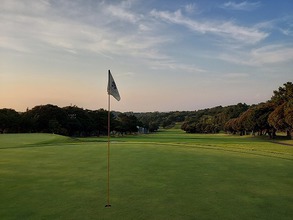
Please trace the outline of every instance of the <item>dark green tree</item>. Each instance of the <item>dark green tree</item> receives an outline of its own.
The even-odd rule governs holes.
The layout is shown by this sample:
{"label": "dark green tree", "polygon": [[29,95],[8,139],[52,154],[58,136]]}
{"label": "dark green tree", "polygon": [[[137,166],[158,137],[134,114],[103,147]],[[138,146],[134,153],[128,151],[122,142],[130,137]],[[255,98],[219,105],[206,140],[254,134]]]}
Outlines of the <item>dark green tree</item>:
{"label": "dark green tree", "polygon": [[5,108],[4,109],[0,109],[0,133],[11,133],[18,132],[20,128],[20,114],[14,110],[13,109],[9,109]]}
{"label": "dark green tree", "polygon": [[138,126],[140,126],[143,124],[133,115],[128,115],[124,113],[120,113],[117,120],[118,122],[118,126],[116,126],[115,130],[123,134],[124,133],[134,133],[138,131]]}
{"label": "dark green tree", "polygon": [[26,112],[23,116],[24,117],[26,121],[30,119],[33,123],[31,128],[33,132],[45,132],[50,133],[55,132],[60,133],[65,130],[62,128],[65,124],[66,119],[66,115],[62,108],[59,108],[59,107],[55,105],[47,104],[48,105],[44,105],[36,106],[32,109]]}
{"label": "dark green tree", "polygon": [[275,108],[273,112],[269,115],[268,120],[269,124],[275,128],[277,130],[283,131],[287,132],[287,136],[290,138],[293,138],[293,90],[293,86],[292,82],[286,82],[283,87],[279,87],[279,89],[275,91],[270,101],[274,106]]}

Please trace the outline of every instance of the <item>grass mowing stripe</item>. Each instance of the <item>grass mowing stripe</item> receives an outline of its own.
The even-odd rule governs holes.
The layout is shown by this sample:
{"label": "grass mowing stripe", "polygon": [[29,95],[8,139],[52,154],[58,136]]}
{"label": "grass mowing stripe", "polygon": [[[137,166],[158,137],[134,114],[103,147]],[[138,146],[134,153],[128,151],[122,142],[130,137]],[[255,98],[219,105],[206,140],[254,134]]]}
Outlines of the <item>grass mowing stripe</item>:
{"label": "grass mowing stripe", "polygon": [[38,146],[38,147],[42,146],[51,145],[55,145],[59,143],[62,144],[76,142],[76,140],[72,138],[64,136],[53,134],[45,134],[39,133],[35,134],[31,133],[26,134],[0,134],[0,149],[15,148],[33,147]]}
{"label": "grass mowing stripe", "polygon": [[[237,146],[227,147],[220,147],[216,145],[205,144],[197,145],[199,144],[177,143],[172,143],[164,142],[166,143],[156,142],[136,142],[130,141],[132,142],[122,141],[114,141],[110,142],[113,144],[117,143],[136,144],[141,144],[150,143],[159,145],[178,146],[185,147],[198,148],[202,148],[227,151],[235,152],[239,152],[258,155],[274,157],[276,157],[284,159],[293,160],[293,155],[289,153],[274,151],[263,150],[254,148],[241,147]],[[19,146],[7,147],[0,147],[0,150],[11,149],[31,148],[50,147],[57,147],[59,146],[55,144],[57,143],[43,142],[38,142],[40,143],[28,144]],[[62,143],[65,147],[65,145],[70,146],[77,144],[79,144],[80,140],[76,142],[73,138],[72,142],[67,142],[69,141]],[[91,141],[91,143],[96,143],[93,141]],[[98,141],[101,142],[107,142],[105,141]]]}
{"label": "grass mowing stripe", "polygon": [[197,148],[215,150],[225,151],[232,152],[236,152],[250,154],[262,156],[272,157],[281,158],[279,159],[293,160],[293,155],[289,153],[274,151],[269,151],[261,150],[253,148],[237,147],[220,147],[216,145],[205,145],[201,144],[201,145],[196,144],[180,143],[171,143],[165,142],[167,143],[155,142],[128,142],[124,141],[120,142],[116,141],[111,143],[113,144],[119,144],[123,145],[123,144],[127,145],[136,144],[153,144],[157,146],[175,146],[189,148]]}

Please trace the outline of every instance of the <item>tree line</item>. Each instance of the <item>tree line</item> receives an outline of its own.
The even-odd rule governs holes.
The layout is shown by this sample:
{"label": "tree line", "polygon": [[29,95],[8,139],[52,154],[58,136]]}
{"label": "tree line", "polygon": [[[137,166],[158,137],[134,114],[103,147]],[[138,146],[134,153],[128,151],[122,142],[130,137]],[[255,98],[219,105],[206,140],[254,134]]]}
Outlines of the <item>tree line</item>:
{"label": "tree line", "polygon": [[226,122],[233,118],[237,118],[240,114],[246,111],[249,107],[247,104],[243,103],[239,103],[236,105],[232,105],[224,107],[220,106],[215,107],[201,110],[195,111],[189,114],[186,118],[181,127],[181,129],[187,132],[188,133],[218,133],[221,131],[225,130],[225,126]]}
{"label": "tree line", "polygon": [[[0,133],[35,133],[39,132],[44,133],[52,133],[70,136],[93,136],[106,135],[108,131],[108,111],[103,109],[93,110],[84,109],[76,106],[69,106],[62,108],[48,103],[47,105],[39,105],[25,112],[19,113],[12,109],[0,109]],[[110,118],[111,126],[110,124],[111,131],[115,131],[121,133],[128,133],[137,132],[137,126],[142,125],[135,116],[129,114],[110,112]]]}
{"label": "tree line", "polygon": [[236,105],[224,107],[220,106],[209,109],[196,111],[188,117],[182,125],[182,129],[191,133],[217,133],[220,131],[226,131],[235,134],[237,133],[241,135],[250,134],[256,134],[260,135],[267,134],[273,139],[276,135],[276,131],[286,132],[288,137],[293,138],[293,86],[292,82],[287,82],[277,90],[273,91],[273,95],[270,100],[259,104],[250,106],[240,103]]}
{"label": "tree line", "polygon": [[[288,82],[274,92],[272,98],[266,102],[250,106],[244,103],[240,103],[224,107],[220,106],[194,111],[153,112],[139,113],[128,112],[124,113],[112,111],[110,115],[111,119],[111,131],[121,134],[138,132],[142,127],[144,132],[155,132],[161,127],[166,128],[173,127],[178,121],[182,124],[180,128],[188,133],[216,133],[223,131],[241,135],[248,134],[268,134],[271,138],[275,137],[277,131],[287,132],[288,137],[292,138],[293,122],[293,87],[292,82]],[[92,136],[107,135],[108,111],[103,109],[95,110],[84,109],[76,106],[69,106],[61,108],[55,105],[48,104],[36,106],[24,112],[17,112],[12,109],[0,109],[0,133],[31,132],[42,132],[53,133],[70,136]]]}

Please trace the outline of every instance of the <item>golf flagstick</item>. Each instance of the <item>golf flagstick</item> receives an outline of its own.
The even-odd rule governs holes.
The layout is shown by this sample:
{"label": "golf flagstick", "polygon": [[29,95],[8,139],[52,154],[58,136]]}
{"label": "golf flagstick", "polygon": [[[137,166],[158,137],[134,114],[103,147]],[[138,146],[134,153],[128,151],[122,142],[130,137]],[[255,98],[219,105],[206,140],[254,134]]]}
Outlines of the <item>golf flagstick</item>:
{"label": "golf flagstick", "polygon": [[120,96],[115,82],[111,74],[110,69],[108,72],[108,85],[107,89],[108,95],[108,145],[107,164],[107,203],[105,207],[111,207],[110,202],[110,119],[111,115],[110,102],[110,95],[111,95],[118,101],[120,101]]}

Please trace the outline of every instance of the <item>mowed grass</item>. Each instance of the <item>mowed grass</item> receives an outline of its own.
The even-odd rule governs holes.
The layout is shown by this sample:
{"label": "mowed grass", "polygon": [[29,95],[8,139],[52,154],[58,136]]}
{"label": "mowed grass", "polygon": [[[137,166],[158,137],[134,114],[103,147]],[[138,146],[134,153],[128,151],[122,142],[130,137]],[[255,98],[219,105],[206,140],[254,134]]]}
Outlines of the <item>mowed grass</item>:
{"label": "mowed grass", "polygon": [[220,135],[202,135],[186,134],[179,130],[172,129],[160,131],[156,134],[119,137],[112,137],[111,154],[110,198],[111,208],[105,208],[107,200],[107,145],[106,138],[92,138],[76,139],[50,134],[32,134],[0,135],[0,219],[292,219],[293,213],[293,155],[292,146],[273,143],[258,138]]}
{"label": "mowed grass", "polygon": [[14,148],[35,147],[39,147],[43,145],[47,145],[51,144],[56,145],[56,143],[67,143],[72,141],[72,139],[71,138],[59,135],[51,134],[46,134],[39,133],[35,134],[5,134],[0,135],[0,149],[10,148]]}

